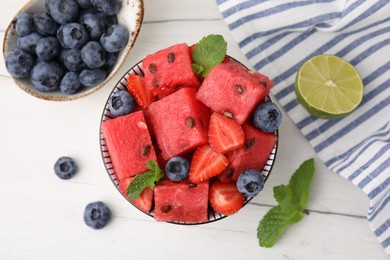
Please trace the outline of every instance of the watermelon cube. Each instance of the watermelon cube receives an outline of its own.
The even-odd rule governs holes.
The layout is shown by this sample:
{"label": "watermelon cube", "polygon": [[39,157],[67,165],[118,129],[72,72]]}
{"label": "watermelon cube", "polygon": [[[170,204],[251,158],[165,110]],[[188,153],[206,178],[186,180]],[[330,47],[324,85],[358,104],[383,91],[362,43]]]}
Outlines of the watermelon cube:
{"label": "watermelon cube", "polygon": [[198,89],[200,85],[200,81],[197,75],[193,72],[192,67],[191,51],[187,44],[177,44],[147,56],[142,63],[145,73],[145,81],[146,87],[152,94],[154,96],[160,99],[170,94],[183,87],[193,87]]}
{"label": "watermelon cube", "polygon": [[146,122],[142,111],[137,111],[127,115],[108,120],[102,123],[101,128],[106,144],[117,178],[120,180],[133,176],[148,170],[146,163],[150,160],[157,160],[157,159]]}
{"label": "watermelon cube", "polygon": [[268,94],[273,83],[270,79],[263,75],[249,70],[239,63],[233,60],[231,60],[225,63],[222,63],[212,68],[208,76],[204,80],[197,94],[197,98],[214,111],[235,119],[238,124],[242,125],[247,119],[257,104],[263,101]]}
{"label": "watermelon cube", "polygon": [[[152,208],[153,198],[153,191],[154,190],[149,187],[148,187],[143,190],[138,199],[134,200],[130,200],[137,208],[146,213],[150,212]],[[127,197],[127,189],[129,185],[133,180],[136,177],[129,177],[127,178],[119,181],[119,189],[122,194],[126,197]]]}
{"label": "watermelon cube", "polygon": [[155,186],[154,191],[154,203],[155,201],[154,218],[158,221],[180,222],[191,223],[199,223],[207,221],[208,217],[208,204],[209,182],[207,181],[196,184],[184,181],[180,182],[174,182],[167,179]]}
{"label": "watermelon cube", "polygon": [[230,163],[226,170],[217,177],[223,182],[232,182],[237,180],[239,175],[244,171],[248,169],[253,169],[257,170],[261,172],[268,159],[277,140],[277,135],[274,133],[267,133],[260,130],[251,124],[247,123],[242,125],[245,135],[245,139],[243,147],[237,150],[231,152],[226,155]]}
{"label": "watermelon cube", "polygon": [[148,111],[159,148],[160,148],[163,159],[168,160],[172,157],[178,155],[183,155],[208,142],[208,128],[210,116],[210,111],[203,103],[196,99],[196,89],[192,88],[182,88],[176,92],[162,99],[155,102],[150,105]]}

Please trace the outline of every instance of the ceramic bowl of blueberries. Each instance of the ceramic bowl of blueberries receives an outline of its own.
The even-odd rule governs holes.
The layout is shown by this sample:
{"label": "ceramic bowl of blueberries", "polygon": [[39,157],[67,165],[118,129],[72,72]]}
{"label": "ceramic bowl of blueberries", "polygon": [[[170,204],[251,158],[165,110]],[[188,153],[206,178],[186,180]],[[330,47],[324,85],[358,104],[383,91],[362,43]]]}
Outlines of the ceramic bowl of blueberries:
{"label": "ceramic bowl of blueberries", "polygon": [[143,0],[30,0],[15,16],[6,31],[3,46],[3,53],[7,70],[15,82],[21,89],[35,97],[46,100],[59,101],[65,101],[77,99],[88,95],[103,87],[113,77],[125,60],[136,40],[142,24],[144,12]]}

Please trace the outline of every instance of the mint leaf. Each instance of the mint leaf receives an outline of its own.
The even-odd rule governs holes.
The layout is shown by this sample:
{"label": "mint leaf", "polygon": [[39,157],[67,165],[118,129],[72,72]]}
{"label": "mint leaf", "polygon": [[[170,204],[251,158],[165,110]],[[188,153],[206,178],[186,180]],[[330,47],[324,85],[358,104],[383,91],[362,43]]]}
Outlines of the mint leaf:
{"label": "mint leaf", "polygon": [[267,212],[259,223],[257,234],[259,241],[259,245],[263,247],[272,247],[281,235],[289,226],[298,222],[303,218],[303,210],[305,209],[308,199],[312,180],[314,172],[314,159],[309,159],[302,163],[299,168],[295,171],[290,180],[288,185],[283,185],[275,186],[273,190],[275,199],[278,203],[278,205],[272,208]]}
{"label": "mint leaf", "polygon": [[216,35],[212,34],[207,36],[203,38],[196,44],[194,49],[192,53],[192,59],[195,64],[192,66],[195,73],[202,77],[206,77],[212,68],[216,65],[220,64],[226,56],[227,50],[227,43],[221,35]]}
{"label": "mint leaf", "polygon": [[278,203],[281,203],[287,196],[291,196],[291,192],[289,188],[285,185],[281,185],[273,187],[274,197]]}
{"label": "mint leaf", "polygon": [[160,180],[163,176],[163,173],[159,167],[156,161],[152,160],[146,163],[146,164],[149,169],[149,170],[143,173],[137,175],[129,185],[127,189],[127,197],[131,200],[139,199],[138,198],[144,189],[148,187],[152,188],[154,187],[156,182]]}
{"label": "mint leaf", "polygon": [[287,210],[280,206],[277,206],[270,209],[259,223],[258,232],[259,244],[263,247],[272,247],[281,235],[289,225],[299,222],[303,216],[302,212],[298,211],[293,209],[295,208],[290,208],[290,210]]}
{"label": "mint leaf", "polygon": [[299,204],[299,206],[301,210],[305,209],[309,195],[310,187],[314,172],[314,159],[304,161],[292,176],[290,180],[288,185],[293,193],[295,198]]}
{"label": "mint leaf", "polygon": [[200,75],[204,70],[204,69],[201,65],[197,64],[192,64],[192,69],[196,74]]}

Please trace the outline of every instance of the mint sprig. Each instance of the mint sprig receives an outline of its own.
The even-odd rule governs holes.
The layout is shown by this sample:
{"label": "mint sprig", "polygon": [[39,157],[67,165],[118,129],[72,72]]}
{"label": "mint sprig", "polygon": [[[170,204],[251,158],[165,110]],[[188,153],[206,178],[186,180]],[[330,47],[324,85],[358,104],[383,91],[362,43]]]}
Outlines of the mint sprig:
{"label": "mint sprig", "polygon": [[257,234],[259,241],[259,245],[263,247],[272,247],[281,235],[289,226],[298,222],[303,218],[303,212],[306,206],[309,196],[311,184],[314,172],[314,159],[309,159],[302,163],[299,168],[295,171],[290,180],[288,185],[283,185],[275,186],[273,190],[275,199],[278,203],[278,205],[270,209],[264,216],[260,222],[257,230]]}
{"label": "mint sprig", "polygon": [[221,35],[216,35],[212,34],[207,36],[203,38],[196,44],[194,49],[192,53],[192,59],[194,63],[192,66],[193,71],[201,77],[206,77],[214,66],[220,64],[226,56],[227,50],[227,43]]}
{"label": "mint sprig", "polygon": [[146,163],[146,164],[149,169],[149,170],[137,175],[129,185],[127,189],[127,197],[131,200],[139,199],[138,198],[144,189],[148,187],[153,188],[154,188],[155,184],[163,177],[163,173],[161,169],[159,167],[156,161],[152,160],[151,160]]}

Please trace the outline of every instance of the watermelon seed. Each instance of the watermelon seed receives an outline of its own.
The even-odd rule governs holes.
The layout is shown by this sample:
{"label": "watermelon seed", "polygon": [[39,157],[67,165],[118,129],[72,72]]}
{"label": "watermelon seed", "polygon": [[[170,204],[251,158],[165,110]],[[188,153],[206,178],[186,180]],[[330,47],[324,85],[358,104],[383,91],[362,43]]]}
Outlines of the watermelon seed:
{"label": "watermelon seed", "polygon": [[197,186],[197,184],[191,183],[188,185],[188,188],[193,189],[191,188],[196,188]]}
{"label": "watermelon seed", "polygon": [[237,92],[241,95],[244,93],[242,86],[240,84],[236,84],[234,87]]}
{"label": "watermelon seed", "polygon": [[232,114],[229,110],[226,110],[222,111],[222,114],[227,117],[231,119],[235,118],[234,117],[233,112]]}
{"label": "watermelon seed", "polygon": [[153,81],[153,86],[156,88],[158,88],[159,84],[157,78],[154,78]]}
{"label": "watermelon seed", "polygon": [[169,205],[165,205],[160,208],[162,213],[167,213],[173,208]]}
{"label": "watermelon seed", "polygon": [[226,174],[226,177],[231,178],[232,177],[234,172],[234,168],[229,168]]}
{"label": "watermelon seed", "polygon": [[150,72],[152,74],[154,74],[156,71],[156,65],[152,63],[151,64],[150,63],[148,67]]}
{"label": "watermelon seed", "polygon": [[195,124],[194,118],[190,116],[189,115],[186,119],[186,124],[189,128],[193,128]]}
{"label": "watermelon seed", "polygon": [[151,151],[151,147],[148,143],[146,146],[142,148],[141,153],[142,156],[145,157],[149,155]]}
{"label": "watermelon seed", "polygon": [[168,61],[170,64],[173,63],[175,58],[174,53],[170,52],[168,55]]}
{"label": "watermelon seed", "polygon": [[269,87],[268,86],[267,82],[263,81],[259,81],[261,82],[259,84],[265,88]]}
{"label": "watermelon seed", "polygon": [[249,149],[250,148],[256,144],[256,142],[254,138],[251,139],[247,140],[246,139],[244,146],[245,149]]}

